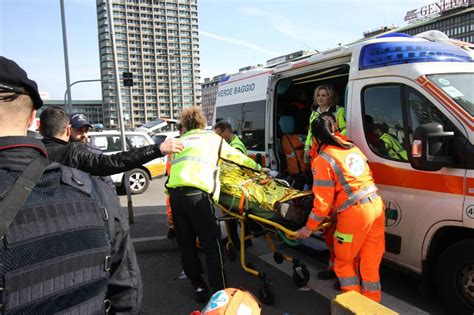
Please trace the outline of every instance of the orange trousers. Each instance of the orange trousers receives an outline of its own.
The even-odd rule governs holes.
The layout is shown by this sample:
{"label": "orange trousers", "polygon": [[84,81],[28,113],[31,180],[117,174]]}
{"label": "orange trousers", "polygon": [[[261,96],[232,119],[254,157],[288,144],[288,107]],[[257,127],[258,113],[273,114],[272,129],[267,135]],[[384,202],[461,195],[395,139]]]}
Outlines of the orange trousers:
{"label": "orange trousers", "polygon": [[170,199],[168,195],[166,198],[167,215],[167,219],[168,227],[170,228],[174,228],[174,224],[172,216],[172,212],[170,203]]}
{"label": "orange trousers", "polygon": [[[337,215],[338,220],[334,237],[334,247],[335,255],[334,270],[340,282],[342,291],[357,291],[377,302],[381,302],[381,289],[379,273],[379,269],[383,254],[385,250],[384,225],[385,221],[384,208],[381,198],[377,197],[371,201],[363,204],[358,203],[342,212]],[[359,263],[359,267],[360,275],[357,269],[357,263]]]}
{"label": "orange trousers", "polygon": [[324,230],[323,234],[324,240],[328,249],[329,253],[328,271],[329,270],[333,270],[334,268],[335,255],[334,248],[334,233],[336,230],[336,224],[333,224]]}

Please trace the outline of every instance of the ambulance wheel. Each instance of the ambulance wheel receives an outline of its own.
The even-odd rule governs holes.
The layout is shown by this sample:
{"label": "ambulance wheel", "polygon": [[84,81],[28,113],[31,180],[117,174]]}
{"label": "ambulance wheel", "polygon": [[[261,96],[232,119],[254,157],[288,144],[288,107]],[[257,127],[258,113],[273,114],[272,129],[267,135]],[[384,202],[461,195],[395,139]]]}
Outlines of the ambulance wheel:
{"label": "ambulance wheel", "polygon": [[260,301],[266,305],[270,305],[269,306],[274,304],[274,298],[273,294],[270,289],[270,285],[268,282],[264,282],[264,283],[260,285],[259,290],[259,297]]}
{"label": "ambulance wheel", "polygon": [[284,258],[281,252],[277,251],[273,253],[273,258],[275,262],[275,263],[279,264],[283,263],[284,259]]}
{"label": "ambulance wheel", "polygon": [[305,264],[302,263],[298,266],[294,266],[293,269],[294,271],[292,275],[293,280],[296,286],[301,287],[305,286],[308,282],[310,278],[310,274],[305,265]]}
{"label": "ambulance wheel", "polygon": [[226,246],[226,254],[229,260],[231,261],[235,261],[236,259],[236,251],[233,244],[234,243],[228,242]]}
{"label": "ambulance wheel", "polygon": [[474,250],[474,240],[465,240],[452,245],[442,252],[438,259],[436,270],[436,284],[438,293],[447,307],[455,313],[462,314],[472,314],[474,311]]}

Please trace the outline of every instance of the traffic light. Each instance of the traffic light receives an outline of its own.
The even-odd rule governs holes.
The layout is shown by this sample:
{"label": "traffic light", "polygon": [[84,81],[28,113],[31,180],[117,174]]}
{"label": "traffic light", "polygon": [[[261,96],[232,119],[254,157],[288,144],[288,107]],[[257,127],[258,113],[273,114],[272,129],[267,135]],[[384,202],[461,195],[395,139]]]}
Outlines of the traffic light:
{"label": "traffic light", "polygon": [[133,76],[132,72],[123,72],[123,83],[125,87],[132,87],[133,85]]}

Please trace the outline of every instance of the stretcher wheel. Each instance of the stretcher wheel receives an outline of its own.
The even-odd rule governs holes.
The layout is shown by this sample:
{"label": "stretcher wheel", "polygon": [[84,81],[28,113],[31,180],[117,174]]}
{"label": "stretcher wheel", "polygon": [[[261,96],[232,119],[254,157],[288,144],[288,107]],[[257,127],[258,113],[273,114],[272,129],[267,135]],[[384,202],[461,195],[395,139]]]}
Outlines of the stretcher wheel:
{"label": "stretcher wheel", "polygon": [[260,285],[259,290],[259,298],[261,302],[267,305],[273,305],[274,301],[274,297],[273,294],[270,289],[270,284],[266,281]]}
{"label": "stretcher wheel", "polygon": [[236,251],[233,244],[230,242],[229,241],[226,245],[226,255],[230,261],[235,261],[236,259]]}
{"label": "stretcher wheel", "polygon": [[296,286],[301,287],[305,286],[308,282],[310,278],[310,274],[305,265],[306,264],[301,263],[298,265],[294,265],[293,268],[294,271],[292,275],[293,280],[296,285]]}
{"label": "stretcher wheel", "polygon": [[280,264],[284,261],[284,257],[281,252],[277,251],[275,253],[274,251],[273,257],[274,261],[278,264]]}

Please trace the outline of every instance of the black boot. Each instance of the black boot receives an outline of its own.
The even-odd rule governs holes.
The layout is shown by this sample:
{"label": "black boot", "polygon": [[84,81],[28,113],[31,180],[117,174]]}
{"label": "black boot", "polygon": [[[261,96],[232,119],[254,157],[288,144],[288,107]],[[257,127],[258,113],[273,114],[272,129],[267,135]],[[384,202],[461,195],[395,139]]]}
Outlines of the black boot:
{"label": "black boot", "polygon": [[323,280],[327,280],[336,279],[337,277],[334,271],[335,270],[326,270],[318,272],[317,277],[318,279]]}
{"label": "black boot", "polygon": [[195,301],[198,303],[203,303],[207,301],[209,293],[208,287],[204,285],[200,285],[195,287],[194,288]]}
{"label": "black boot", "polygon": [[171,227],[170,227],[167,234],[167,239],[174,239],[176,237],[175,234],[175,229]]}

